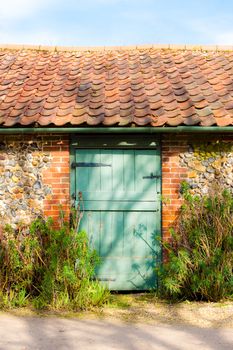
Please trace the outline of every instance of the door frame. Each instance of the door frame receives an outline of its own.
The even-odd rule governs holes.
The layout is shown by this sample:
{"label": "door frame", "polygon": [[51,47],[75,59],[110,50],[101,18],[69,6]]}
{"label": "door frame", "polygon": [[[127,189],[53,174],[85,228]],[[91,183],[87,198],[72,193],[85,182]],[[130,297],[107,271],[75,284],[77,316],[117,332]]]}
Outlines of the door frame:
{"label": "door frame", "polygon": [[[159,222],[160,230],[160,236],[162,240],[162,203],[161,199],[162,195],[162,168],[161,145],[161,135],[145,134],[135,134],[137,135],[129,134],[71,134],[70,137],[70,194],[71,202],[75,202],[76,180],[76,167],[71,165],[75,162],[75,153],[77,149],[157,149],[159,154],[160,162],[159,160],[160,172],[160,183],[159,187],[160,193],[160,224]],[[163,258],[163,254],[162,249],[160,243],[160,251],[159,262],[161,262]],[[157,277],[156,279],[157,287],[159,282]]]}

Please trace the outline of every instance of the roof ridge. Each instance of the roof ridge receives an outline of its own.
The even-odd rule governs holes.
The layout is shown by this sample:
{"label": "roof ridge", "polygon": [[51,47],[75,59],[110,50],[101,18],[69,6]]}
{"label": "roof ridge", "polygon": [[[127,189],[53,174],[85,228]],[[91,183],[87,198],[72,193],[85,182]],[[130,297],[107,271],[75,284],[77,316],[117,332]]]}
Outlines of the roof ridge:
{"label": "roof ridge", "polygon": [[118,51],[118,50],[122,51],[146,49],[180,50],[201,51],[210,51],[214,52],[221,51],[233,51],[233,46],[229,45],[202,45],[180,44],[147,44],[137,45],[115,46],[86,46],[88,47],[82,46],[58,46],[36,45],[12,44],[0,44],[0,50],[8,49],[11,50],[35,50],[42,51],[61,52],[68,51],[73,52],[78,51],[76,52],[85,51]]}

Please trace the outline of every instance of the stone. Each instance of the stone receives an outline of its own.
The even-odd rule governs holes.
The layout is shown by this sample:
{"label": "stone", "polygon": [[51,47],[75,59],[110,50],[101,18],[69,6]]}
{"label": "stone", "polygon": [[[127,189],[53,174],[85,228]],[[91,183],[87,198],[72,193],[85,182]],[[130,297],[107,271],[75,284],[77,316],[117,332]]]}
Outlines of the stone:
{"label": "stone", "polygon": [[197,176],[197,172],[195,171],[191,171],[188,173],[188,177],[191,178],[196,178]]}
{"label": "stone", "polygon": [[[197,145],[194,152],[186,152],[180,155],[180,166],[186,166],[188,171],[186,181],[188,181],[192,187],[193,194],[201,195],[206,194],[211,187],[214,182],[221,183],[222,188],[226,188],[230,189],[233,194],[233,147],[230,143],[218,142],[217,145],[214,141],[211,145],[206,142]],[[194,149],[193,145],[189,145],[187,146]]]}
{"label": "stone", "polygon": [[194,189],[198,188],[198,184],[191,184],[190,187],[192,189]]}
{"label": "stone", "polygon": [[189,167],[199,172],[204,172],[206,170],[205,166],[202,165],[200,161],[196,160],[193,161],[189,163],[188,164]]}
{"label": "stone", "polygon": [[42,186],[41,182],[37,180],[34,184],[33,187],[34,190],[37,190],[42,188]]}
{"label": "stone", "polygon": [[206,167],[206,171],[209,173],[215,173],[215,171],[212,167],[208,167],[207,169]]}
{"label": "stone", "polygon": [[39,214],[41,214],[43,209],[41,200],[52,193],[51,189],[42,183],[42,171],[50,165],[50,155],[42,152],[42,143],[32,142],[4,142],[0,141],[0,211],[3,215],[4,218],[3,223],[10,223],[15,226],[17,222],[24,220],[28,222]]}
{"label": "stone", "polygon": [[16,217],[16,212],[13,208],[10,212],[12,217]]}
{"label": "stone", "polygon": [[5,177],[7,178],[11,178],[13,174],[10,170],[7,170],[5,173]]}
{"label": "stone", "polygon": [[31,162],[33,159],[33,158],[32,154],[27,153],[26,157],[26,161],[27,160]]}
{"label": "stone", "polygon": [[34,142],[30,142],[29,140],[30,148],[33,149],[38,149],[38,147],[37,143]]}
{"label": "stone", "polygon": [[43,160],[44,163],[48,163],[49,162],[49,158],[48,157],[44,157]]}
{"label": "stone", "polygon": [[19,178],[14,175],[12,176],[12,180],[15,184],[16,183],[19,181]]}
{"label": "stone", "polygon": [[220,169],[221,168],[223,163],[221,158],[216,160],[212,163],[212,167],[215,169]]}
{"label": "stone", "polygon": [[206,186],[205,186],[201,189],[203,194],[207,194],[209,191],[208,187]]}
{"label": "stone", "polygon": [[7,163],[7,165],[14,167],[16,165],[16,161],[14,160],[8,160]]}
{"label": "stone", "polygon": [[209,163],[207,160],[205,160],[201,162],[202,165],[206,167],[207,165],[208,167]]}
{"label": "stone", "polygon": [[215,177],[215,174],[214,173],[206,172],[205,174],[205,178],[210,181],[213,181]]}

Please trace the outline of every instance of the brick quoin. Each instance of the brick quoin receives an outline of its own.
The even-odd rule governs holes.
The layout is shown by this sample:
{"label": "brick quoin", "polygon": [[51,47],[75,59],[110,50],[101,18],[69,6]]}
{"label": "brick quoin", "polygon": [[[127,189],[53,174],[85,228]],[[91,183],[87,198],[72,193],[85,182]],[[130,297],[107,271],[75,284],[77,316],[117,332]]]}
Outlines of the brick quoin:
{"label": "brick quoin", "polygon": [[51,195],[48,195],[44,201],[43,206],[45,216],[49,216],[53,218],[55,222],[59,219],[59,215],[61,208],[65,213],[66,220],[69,218],[70,208],[70,167],[69,140],[69,136],[65,135],[59,136],[53,135],[43,137],[43,152],[47,152],[50,158],[50,163],[49,167],[44,171],[42,175],[44,183],[48,185],[51,189]]}
{"label": "brick quoin", "polygon": [[180,193],[180,184],[183,180],[187,178],[187,168],[180,166],[180,160],[179,155],[182,153],[187,151],[188,147],[187,137],[184,136],[174,137],[174,135],[163,135],[161,148],[162,146],[162,232],[164,240],[170,240],[170,229],[174,226],[182,203],[182,199]]}

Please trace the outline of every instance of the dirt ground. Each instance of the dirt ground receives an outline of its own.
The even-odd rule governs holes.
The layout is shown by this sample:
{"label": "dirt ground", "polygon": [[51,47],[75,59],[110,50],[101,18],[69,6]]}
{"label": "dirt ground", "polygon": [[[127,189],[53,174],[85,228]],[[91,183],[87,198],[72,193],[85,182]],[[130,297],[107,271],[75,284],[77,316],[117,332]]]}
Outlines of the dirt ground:
{"label": "dirt ground", "polygon": [[137,295],[118,295],[112,296],[111,301],[103,308],[90,311],[75,313],[56,311],[37,312],[28,308],[0,312],[0,350],[83,350],[142,350],[146,349],[155,350],[233,350],[233,301],[218,303],[190,303],[186,302],[175,304],[170,304],[157,299],[151,295],[139,294]]}
{"label": "dirt ground", "polygon": [[102,308],[89,311],[75,312],[51,311],[37,312],[26,308],[11,310],[10,315],[19,316],[52,317],[87,319],[91,319],[117,321],[121,321],[129,323],[136,323],[165,324],[187,325],[204,328],[233,328],[233,301],[226,301],[217,303],[199,302],[190,302],[170,303],[158,299],[152,294],[143,294],[138,294],[124,295],[120,294],[112,295],[109,303]]}
{"label": "dirt ground", "polygon": [[14,316],[7,314],[0,316],[0,350],[144,350],[148,349],[153,350],[231,350],[233,347],[233,331],[229,328],[203,328],[184,325],[167,324],[127,323],[117,320],[84,319],[72,318],[67,319],[59,317],[34,317],[28,316],[24,317]]}
{"label": "dirt ground", "polygon": [[140,294],[138,295],[128,296],[120,295],[116,297],[110,305],[102,310],[103,317],[114,318],[131,322],[143,322],[157,324],[177,324],[181,325],[183,324],[205,328],[210,327],[218,328],[219,327],[233,327],[233,301],[228,301],[217,303],[195,302],[190,302],[170,303],[159,300],[153,296]]}

